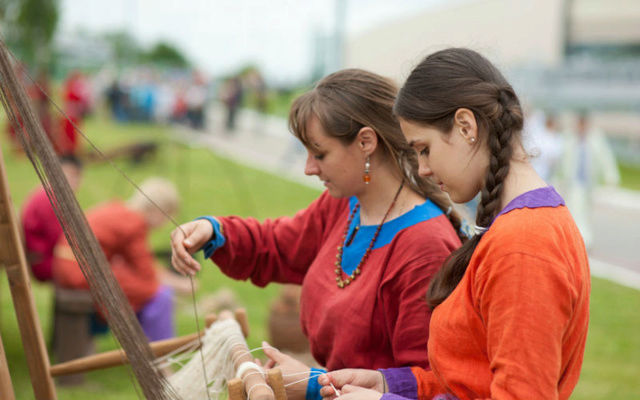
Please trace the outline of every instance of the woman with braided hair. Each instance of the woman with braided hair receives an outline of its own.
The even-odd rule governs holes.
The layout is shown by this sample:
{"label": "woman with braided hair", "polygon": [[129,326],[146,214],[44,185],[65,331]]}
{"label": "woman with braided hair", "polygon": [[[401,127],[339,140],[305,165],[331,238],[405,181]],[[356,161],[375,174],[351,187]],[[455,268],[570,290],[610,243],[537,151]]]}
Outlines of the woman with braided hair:
{"label": "woman with braided hair", "polygon": [[[386,368],[413,365],[428,367],[427,346],[429,310],[424,300],[429,283],[448,255],[460,245],[460,219],[452,210],[449,198],[427,179],[418,176],[416,154],[408,145],[392,110],[397,90],[392,81],[358,68],[335,72],[321,80],[315,88],[296,99],[291,107],[289,122],[291,131],[307,148],[306,174],[320,177],[327,190],[309,206],[292,217],[282,217],[259,222],[251,218],[226,217],[218,218],[209,217],[186,223],[172,233],[173,266],[185,273],[195,273],[201,266],[189,255],[202,248],[224,273],[235,279],[250,280],[260,287],[272,282],[301,284],[301,323],[316,361],[330,370],[344,368]],[[285,375],[285,383],[301,382],[287,387],[288,399],[319,398],[318,372],[268,347],[264,353],[271,359],[267,366],[279,365]],[[303,378],[316,376],[307,383]]]}
{"label": "woman with braided hair", "polygon": [[[375,371],[347,370],[331,372],[329,377],[320,377],[320,384],[332,383],[342,390],[342,400],[408,397],[415,399],[568,399],[578,380],[582,362],[588,325],[590,281],[587,253],[579,232],[562,198],[535,173],[521,144],[520,134],[523,124],[522,110],[513,89],[497,69],[481,55],[469,49],[449,48],[428,56],[413,71],[399,93],[394,109],[406,138],[419,155],[419,174],[430,177],[457,202],[467,202],[480,192],[481,198],[476,219],[476,234],[449,258],[430,284],[427,300],[433,310],[428,348],[431,371],[415,367]],[[332,397],[334,390],[326,385],[320,393]]]}

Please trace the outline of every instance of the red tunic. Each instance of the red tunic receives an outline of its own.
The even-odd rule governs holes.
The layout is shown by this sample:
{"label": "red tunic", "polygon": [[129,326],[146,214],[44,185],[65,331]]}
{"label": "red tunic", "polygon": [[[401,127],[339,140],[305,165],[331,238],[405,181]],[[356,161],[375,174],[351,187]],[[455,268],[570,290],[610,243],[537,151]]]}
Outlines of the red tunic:
{"label": "red tunic", "polygon": [[461,244],[448,219],[443,214],[400,230],[389,243],[372,251],[362,269],[362,274],[346,288],[340,290],[336,284],[335,266],[337,247],[342,238],[349,214],[348,199],[333,199],[326,191],[306,209],[299,212],[293,217],[283,217],[261,223],[253,219],[242,219],[235,217],[220,218],[227,242],[211,256],[225,274],[237,279],[251,279],[256,285],[263,286],[271,282],[302,284],[301,309],[302,329],[309,339],[312,352],[317,361],[331,370],[343,368],[382,368],[407,365],[428,366],[427,343],[430,312],[424,299],[431,278],[451,251]]}
{"label": "red tunic", "polygon": [[52,279],[52,261],[54,248],[57,242],[61,238],[63,232],[44,189],[41,187],[32,194],[24,204],[21,217],[25,240],[25,245],[33,274],[35,278],[41,281],[48,281]]}
{"label": "red tunic", "polygon": [[[91,228],[99,242],[112,268],[117,280],[135,311],[139,311],[157,292],[159,284],[155,268],[153,255],[147,243],[148,226],[142,215],[129,209],[122,202],[112,202],[100,206],[88,212],[87,219]],[[88,289],[88,285],[65,239],[60,242],[56,247],[53,265],[53,273],[55,282],[62,287],[80,289]]]}

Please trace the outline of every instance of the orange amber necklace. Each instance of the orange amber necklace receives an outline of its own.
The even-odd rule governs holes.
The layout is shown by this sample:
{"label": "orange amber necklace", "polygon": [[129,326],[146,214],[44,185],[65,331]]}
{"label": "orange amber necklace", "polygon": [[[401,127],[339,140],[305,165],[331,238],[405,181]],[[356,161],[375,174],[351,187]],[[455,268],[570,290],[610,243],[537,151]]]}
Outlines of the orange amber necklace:
{"label": "orange amber necklace", "polygon": [[353,273],[346,278],[342,279],[343,272],[341,266],[343,251],[343,247],[347,237],[350,225],[358,209],[359,211],[360,203],[355,206],[348,219],[346,227],[340,243],[337,247],[337,251],[335,265],[336,283],[339,288],[343,288],[347,286],[359,276],[363,265],[367,259],[375,243],[381,229],[388,216],[395,204],[404,185],[404,180],[402,180],[401,184],[382,220],[378,226],[369,245]]}

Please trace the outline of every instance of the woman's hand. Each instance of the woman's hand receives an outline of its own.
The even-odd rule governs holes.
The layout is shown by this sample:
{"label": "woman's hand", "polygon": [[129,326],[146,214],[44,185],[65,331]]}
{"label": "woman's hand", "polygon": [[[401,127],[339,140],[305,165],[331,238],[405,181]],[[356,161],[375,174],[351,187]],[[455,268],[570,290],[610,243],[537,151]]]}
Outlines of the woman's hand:
{"label": "woman's hand", "polygon": [[306,396],[308,381],[311,372],[310,367],[299,361],[281,352],[264,341],[262,344],[264,353],[269,359],[265,365],[266,369],[277,367],[282,371],[283,377],[283,382],[285,386],[288,400],[304,400]]}
{"label": "woman's hand", "polygon": [[[349,398],[368,400],[378,400],[383,393],[384,389],[384,377],[379,371],[362,369],[343,369],[330,372],[318,378],[319,384],[323,386],[320,393],[324,398],[331,399],[337,397],[334,387],[340,391],[340,400],[345,394],[350,393]],[[377,398],[373,399],[374,394]]]}
{"label": "woman's hand", "polygon": [[207,220],[203,219],[189,222],[181,225],[177,228],[173,230],[171,234],[172,264],[176,270],[185,275],[193,275],[200,270],[201,266],[191,255],[197,251],[212,238],[213,232],[213,225]]}

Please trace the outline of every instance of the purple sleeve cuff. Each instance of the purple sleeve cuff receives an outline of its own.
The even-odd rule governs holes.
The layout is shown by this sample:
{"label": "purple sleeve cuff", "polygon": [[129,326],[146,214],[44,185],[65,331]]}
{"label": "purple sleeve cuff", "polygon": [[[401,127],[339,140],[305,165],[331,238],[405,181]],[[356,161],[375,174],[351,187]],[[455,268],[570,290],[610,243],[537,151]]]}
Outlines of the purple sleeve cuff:
{"label": "purple sleeve cuff", "polygon": [[393,400],[400,400],[400,397],[417,400],[418,396],[417,383],[416,379],[410,367],[403,367],[401,368],[378,369],[384,376],[387,383],[388,393],[383,396],[383,400],[392,400],[392,398],[387,396],[387,394],[398,395],[393,397]]}
{"label": "purple sleeve cuff", "polygon": [[391,393],[384,393],[380,400],[408,400],[408,399],[399,395]]}

